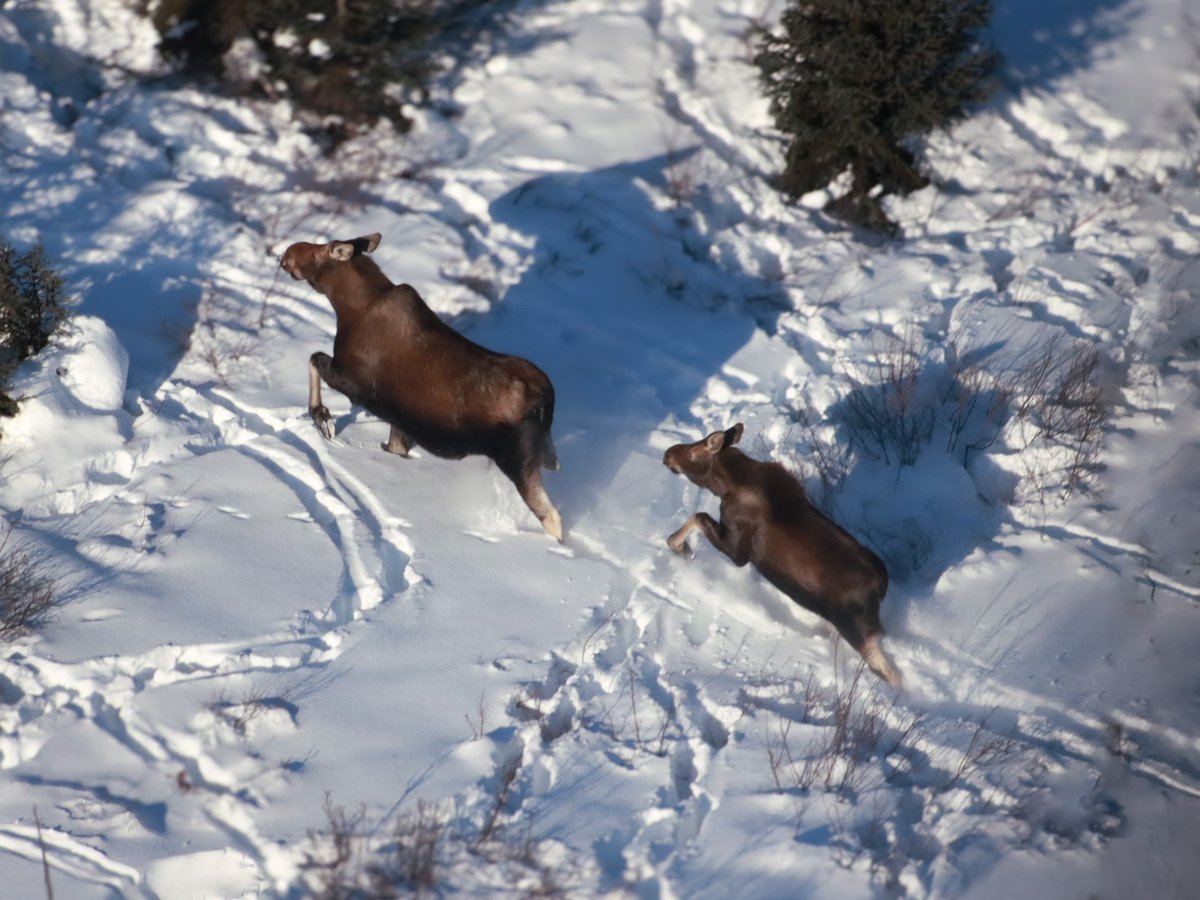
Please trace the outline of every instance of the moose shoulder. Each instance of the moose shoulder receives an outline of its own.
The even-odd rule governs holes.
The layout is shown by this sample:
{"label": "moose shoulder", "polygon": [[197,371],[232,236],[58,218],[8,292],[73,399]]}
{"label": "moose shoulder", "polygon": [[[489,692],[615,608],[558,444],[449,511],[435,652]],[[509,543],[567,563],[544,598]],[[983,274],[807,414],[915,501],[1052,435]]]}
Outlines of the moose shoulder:
{"label": "moose shoulder", "polygon": [[374,234],[345,241],[291,244],[281,259],[281,268],[297,280],[303,280],[330,300],[337,318],[333,355],[318,351],[309,358],[309,410],[315,424],[327,439],[333,436],[332,416],[321,400],[321,381],[391,426],[385,449],[405,457],[414,445],[447,459],[476,454],[488,456],[515,485],[520,495],[551,536],[563,541],[562,519],[543,488],[541,469],[559,467],[551,435],[555,398],[553,386],[545,373],[526,359],[494,352],[467,339],[441,320],[409,284],[394,284],[368,255],[376,249],[382,236]]}
{"label": "moose shoulder", "polygon": [[881,559],[810,504],[802,484],[781,465],[753,460],[734,446],[743,435],[742,423],[713,433],[697,443],[676,445],[665,451],[664,465],[720,497],[720,522],[705,513],[695,513],[666,542],[675,553],[688,555],[687,537],[697,530],[739,566],[751,563],[768,581],[800,605],[828,620],[882,679],[899,686],[901,678],[879,646],[883,630],[878,611],[888,586],[886,569]]}

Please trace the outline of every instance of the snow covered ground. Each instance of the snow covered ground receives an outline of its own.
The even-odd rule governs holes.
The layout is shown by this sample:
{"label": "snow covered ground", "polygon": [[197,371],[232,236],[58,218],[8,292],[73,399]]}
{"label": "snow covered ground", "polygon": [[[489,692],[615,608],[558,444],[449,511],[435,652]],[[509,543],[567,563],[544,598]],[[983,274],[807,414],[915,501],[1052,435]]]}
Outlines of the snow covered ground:
{"label": "snow covered ground", "polygon": [[[463,894],[673,897],[1187,897],[1200,873],[1200,577],[1200,314],[1197,31],[1194,5],[1132,0],[996,0],[994,38],[1008,60],[1000,91],[980,114],[932,140],[927,155],[938,186],[889,204],[907,237],[883,246],[858,241],[819,214],[826,194],[789,206],[768,185],[783,150],[758,92],[745,31],[782,8],[762,0],[527,0],[504,52],[459,73],[404,140],[382,132],[324,159],[282,105],[249,105],[135,75],[156,72],[155,33],[124,0],[17,0],[0,8],[0,237],[23,248],[41,241],[79,303],[70,334],[19,373],[22,415],[1,424],[0,507],[19,544],[41,555],[63,588],[64,605],[44,631],[0,647],[0,896],[72,898],[304,897],[371,872],[419,878],[412,841],[437,835],[435,882]],[[546,478],[570,534],[557,546],[486,460],[399,459],[379,450],[387,428],[328,392],[340,434],[326,443],[306,416],[306,358],[332,345],[333,315],[324,298],[276,268],[288,243],[383,233],[376,259],[477,342],[535,360],[556,383],[559,471]],[[885,643],[907,681],[899,694],[863,675],[828,627],[705,545],[684,561],[663,540],[690,513],[716,504],[660,465],[664,448],[741,420],[747,451],[791,465],[841,522],[889,561]],[[1086,489],[1062,496],[1080,445],[1044,439],[1020,408],[1019,375],[1038,360],[1094,359],[1088,378],[1107,414]],[[855,411],[880,408],[879,370],[913,350],[912,384],[931,431],[912,466],[872,443]]]}

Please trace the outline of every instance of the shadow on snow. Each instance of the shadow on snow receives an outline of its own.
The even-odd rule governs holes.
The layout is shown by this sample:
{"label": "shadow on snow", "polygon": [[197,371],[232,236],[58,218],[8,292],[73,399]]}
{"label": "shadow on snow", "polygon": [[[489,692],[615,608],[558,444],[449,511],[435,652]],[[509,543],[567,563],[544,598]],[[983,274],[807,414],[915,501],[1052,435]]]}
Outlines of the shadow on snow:
{"label": "shadow on snow", "polygon": [[474,322],[459,322],[485,346],[528,357],[548,372],[557,390],[555,437],[568,478],[558,479],[550,488],[568,520],[576,520],[593,507],[597,496],[610,482],[633,448],[646,448],[649,436],[666,420],[701,428],[721,423],[698,422],[690,408],[703,393],[708,379],[762,327],[772,329],[783,299],[777,286],[713,262],[709,239],[694,227],[686,207],[671,208],[666,172],[679,158],[664,155],[584,173],[556,174],[536,178],[492,202],[491,219],[535,240],[531,259],[521,279],[489,313]]}

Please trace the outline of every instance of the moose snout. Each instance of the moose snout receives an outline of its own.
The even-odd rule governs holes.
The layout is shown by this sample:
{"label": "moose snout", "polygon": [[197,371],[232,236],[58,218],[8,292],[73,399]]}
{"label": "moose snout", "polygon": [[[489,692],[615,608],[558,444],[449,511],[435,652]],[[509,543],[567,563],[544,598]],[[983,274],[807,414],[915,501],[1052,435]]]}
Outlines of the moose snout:
{"label": "moose snout", "polygon": [[681,474],[682,470],[677,458],[676,449],[675,447],[669,449],[664,453],[663,464],[671,471],[676,474]]}

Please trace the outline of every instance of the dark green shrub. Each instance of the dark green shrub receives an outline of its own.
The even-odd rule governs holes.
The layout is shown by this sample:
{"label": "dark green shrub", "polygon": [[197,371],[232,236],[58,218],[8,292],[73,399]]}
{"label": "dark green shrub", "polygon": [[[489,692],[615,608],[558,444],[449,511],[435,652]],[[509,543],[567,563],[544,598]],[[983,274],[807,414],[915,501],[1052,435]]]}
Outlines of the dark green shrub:
{"label": "dark green shrub", "polygon": [[406,100],[424,100],[428,80],[436,71],[437,36],[453,29],[472,7],[486,5],[476,0],[215,0],[159,0],[153,18],[162,36],[162,54],[188,73],[215,76],[231,88],[265,96],[290,98],[298,107],[318,117],[334,144],[383,118],[404,131],[411,125],[402,108]]}
{"label": "dark green shrub", "polygon": [[20,256],[11,246],[0,244],[0,416],[14,416],[17,411],[17,402],[7,394],[8,381],[18,364],[44,349],[65,322],[67,311],[62,292],[62,279],[46,262],[40,247]]}
{"label": "dark green shrub", "polygon": [[849,170],[850,190],[827,205],[827,211],[845,221],[887,231],[895,230],[879,203],[880,193],[905,193],[928,185],[911,149],[912,140],[963,117],[967,106],[986,97],[998,56],[983,44],[980,35],[991,15],[991,0],[790,0],[781,20],[781,33],[760,33],[755,61],[778,128],[791,137],[778,187],[793,197],[824,187]]}

